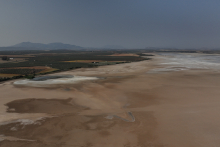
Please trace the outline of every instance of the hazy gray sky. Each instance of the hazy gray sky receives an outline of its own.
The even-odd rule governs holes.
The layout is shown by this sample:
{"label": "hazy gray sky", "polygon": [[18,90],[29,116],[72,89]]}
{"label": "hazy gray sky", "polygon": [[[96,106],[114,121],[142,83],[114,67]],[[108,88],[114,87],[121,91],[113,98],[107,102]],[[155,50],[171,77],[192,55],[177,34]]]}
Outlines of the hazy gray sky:
{"label": "hazy gray sky", "polygon": [[22,42],[30,41],[36,43],[41,43],[62,42],[87,47],[98,47],[106,45],[119,45],[131,48],[158,47],[174,47],[183,48],[206,47],[220,47],[220,0],[0,0],[0,46],[7,46]]}

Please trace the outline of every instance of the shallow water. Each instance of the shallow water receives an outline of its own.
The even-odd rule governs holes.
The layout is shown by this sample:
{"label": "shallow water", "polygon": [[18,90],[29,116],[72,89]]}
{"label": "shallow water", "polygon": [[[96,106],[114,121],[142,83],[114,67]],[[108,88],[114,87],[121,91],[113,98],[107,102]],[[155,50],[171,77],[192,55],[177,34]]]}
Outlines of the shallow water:
{"label": "shallow water", "polygon": [[179,71],[193,69],[205,69],[220,70],[220,55],[216,54],[210,55],[211,54],[187,53],[158,53],[159,56],[156,58],[159,58],[163,60],[163,62],[159,64],[163,66],[165,65],[165,67],[161,68],[157,68],[150,71],[148,72],[151,73],[166,72],[175,71]]}
{"label": "shallow water", "polygon": [[69,75],[59,75],[61,76],[57,75],[58,76],[44,76],[36,77],[30,80],[35,81],[43,81],[51,79],[55,79],[64,78],[72,78],[75,76]]}
{"label": "shallow water", "polygon": [[200,54],[195,54],[191,53],[193,54],[176,53],[161,53],[158,55],[160,55],[166,58],[165,62],[160,64],[162,64],[177,65],[184,66],[182,67],[189,68],[203,68],[207,69],[212,68],[220,68],[220,55]]}
{"label": "shallow water", "polygon": [[77,76],[73,76],[69,75],[71,76],[48,76],[40,77],[34,80],[33,79],[31,80],[27,80],[29,79],[15,81],[13,84],[17,86],[21,86],[34,87],[48,87],[56,85],[65,84],[71,84],[78,83],[83,81],[92,80],[96,80],[100,78],[94,77]]}

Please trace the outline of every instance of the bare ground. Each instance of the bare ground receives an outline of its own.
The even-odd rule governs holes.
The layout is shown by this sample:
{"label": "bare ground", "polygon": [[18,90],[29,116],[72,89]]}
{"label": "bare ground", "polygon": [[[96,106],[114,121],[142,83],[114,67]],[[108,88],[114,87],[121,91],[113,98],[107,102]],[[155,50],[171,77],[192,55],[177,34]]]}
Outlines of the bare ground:
{"label": "bare ground", "polygon": [[[14,87],[11,82],[7,82],[0,85],[0,99],[2,106],[0,106],[0,120],[5,123],[0,126],[0,134],[4,135],[4,140],[0,142],[0,146],[5,147],[15,146],[18,147],[101,147],[105,146],[108,147],[173,147],[218,146],[220,138],[220,120],[218,116],[220,107],[219,91],[220,81],[219,73],[215,73],[211,71],[204,71],[195,70],[180,72],[171,72],[152,74],[147,73],[150,69],[158,67],[159,61],[155,60],[107,66],[89,69],[80,69],[62,73],[65,74],[105,77],[105,79],[80,83],[72,85],[61,85],[57,87],[47,88],[32,88],[28,87],[24,88]],[[131,111],[135,118],[135,122],[126,122],[119,118],[113,116],[115,115],[125,119],[131,119],[127,113]],[[35,119],[34,122],[25,125],[19,120],[30,119]],[[36,119],[40,117],[45,117],[44,119]],[[46,114],[51,117],[43,116]]]}

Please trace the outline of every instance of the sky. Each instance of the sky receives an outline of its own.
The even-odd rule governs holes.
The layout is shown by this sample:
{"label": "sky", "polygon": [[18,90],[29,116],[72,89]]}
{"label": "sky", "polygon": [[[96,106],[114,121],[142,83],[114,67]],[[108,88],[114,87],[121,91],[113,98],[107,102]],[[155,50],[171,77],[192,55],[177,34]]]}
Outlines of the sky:
{"label": "sky", "polygon": [[107,45],[119,45],[128,48],[163,47],[188,48],[200,48],[204,47],[211,48],[220,48],[220,0],[0,0],[0,46],[9,46],[23,42],[44,43],[61,42],[86,47],[101,47]]}

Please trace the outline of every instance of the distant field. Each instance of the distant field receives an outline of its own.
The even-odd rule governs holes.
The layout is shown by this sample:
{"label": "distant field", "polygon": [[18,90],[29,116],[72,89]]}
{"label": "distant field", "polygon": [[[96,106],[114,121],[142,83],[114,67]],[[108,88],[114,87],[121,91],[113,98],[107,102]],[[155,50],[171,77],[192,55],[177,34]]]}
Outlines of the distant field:
{"label": "distant field", "polygon": [[147,60],[150,58],[144,58],[138,55],[139,51],[133,50],[122,51],[110,50],[99,50],[89,51],[59,50],[35,51],[31,51],[0,51],[0,57],[5,56],[12,59],[8,61],[4,61],[0,60],[0,74],[1,74],[0,78],[3,77],[24,76],[31,75],[43,74],[56,71],[61,71],[80,68],[89,68],[101,66],[108,65],[118,64],[128,62],[133,62]]}
{"label": "distant field", "polygon": [[9,78],[16,76],[19,76],[19,74],[1,74],[0,72],[0,78],[6,77]]}
{"label": "distant field", "polygon": [[136,56],[136,57],[140,55],[134,54],[119,54],[115,53],[117,54],[107,55],[108,56]]}
{"label": "distant field", "polygon": [[111,61],[97,60],[74,60],[72,61],[62,61],[65,62],[73,62],[86,63],[91,63],[104,62],[126,62],[124,61]]}
{"label": "distant field", "polygon": [[15,55],[7,54],[3,54],[5,55],[0,55],[0,59],[2,56],[8,56],[10,58],[25,58],[34,57],[34,55],[27,54],[23,55]]}
{"label": "distant field", "polygon": [[5,61],[7,60],[2,60],[0,57],[0,64],[3,63],[12,63],[25,62],[26,60],[26,58],[14,58],[11,60]]}
{"label": "distant field", "polygon": [[101,60],[73,60],[71,61],[62,61],[65,62],[77,62],[86,63],[99,62],[105,62]]}
{"label": "distant field", "polygon": [[48,68],[46,69],[45,69],[42,71],[36,74],[42,74],[56,71],[59,69],[52,68]]}
{"label": "distant field", "polygon": [[0,77],[8,77],[19,76],[33,74],[42,74],[55,71],[59,69],[56,69],[48,67],[43,67],[37,66],[35,67],[20,67],[4,68],[0,68]]}

